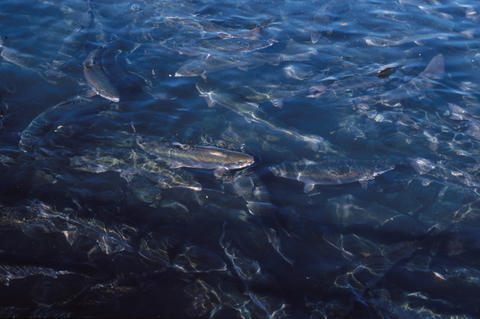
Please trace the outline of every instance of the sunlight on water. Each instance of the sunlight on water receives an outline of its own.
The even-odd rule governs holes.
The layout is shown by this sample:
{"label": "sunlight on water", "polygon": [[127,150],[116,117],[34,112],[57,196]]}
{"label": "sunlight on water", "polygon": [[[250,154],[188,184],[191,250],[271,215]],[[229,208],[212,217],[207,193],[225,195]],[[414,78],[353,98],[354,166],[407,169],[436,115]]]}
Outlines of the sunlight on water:
{"label": "sunlight on water", "polygon": [[480,4],[472,0],[321,1],[99,0],[3,0],[0,9],[0,260],[1,317],[62,317],[269,318],[477,318],[479,313],[480,280],[478,227],[480,223],[480,77]]}

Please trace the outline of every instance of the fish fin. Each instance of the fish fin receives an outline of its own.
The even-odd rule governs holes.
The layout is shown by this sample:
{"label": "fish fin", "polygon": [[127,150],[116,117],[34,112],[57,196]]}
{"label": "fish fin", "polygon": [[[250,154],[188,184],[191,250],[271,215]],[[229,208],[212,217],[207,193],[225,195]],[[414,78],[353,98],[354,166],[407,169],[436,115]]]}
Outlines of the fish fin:
{"label": "fish fin", "polygon": [[254,28],[249,31],[249,32],[252,36],[252,38],[250,39],[254,40],[258,39],[258,35],[260,31],[261,31],[263,27],[262,26],[258,26]]}
{"label": "fish fin", "polygon": [[98,94],[95,90],[91,89],[92,90],[88,90],[86,94],[86,97],[90,98],[97,95]]}
{"label": "fish fin", "polygon": [[434,57],[431,60],[425,69],[419,76],[420,77],[429,79],[433,80],[437,80],[440,79],[445,71],[445,63],[444,58],[442,54],[439,54]]}
{"label": "fish fin", "polygon": [[205,71],[204,70],[200,76],[205,82],[207,79],[207,72]]}
{"label": "fish fin", "polygon": [[205,97],[207,104],[208,107],[212,107],[216,104],[215,100],[214,100],[209,96],[208,95]]}
{"label": "fish fin", "polygon": [[178,142],[174,142],[172,143],[171,144],[171,145],[181,149],[184,150],[188,150],[193,149],[193,146],[185,144],[183,144]]}
{"label": "fish fin", "polygon": [[170,168],[175,169],[183,167],[180,163],[174,162],[170,163],[169,164]]}
{"label": "fish fin", "polygon": [[218,179],[222,177],[226,170],[226,168],[222,167],[218,168],[214,171],[214,176]]}
{"label": "fish fin", "polygon": [[305,182],[304,187],[304,192],[307,193],[311,192],[314,189],[315,185],[314,183],[309,182]]}
{"label": "fish fin", "polygon": [[359,180],[360,186],[361,184],[362,189],[366,190],[368,187],[368,179],[363,179]]}
{"label": "fish fin", "polygon": [[278,108],[282,108],[283,106],[283,100],[281,99],[270,99],[271,104],[275,107]]}
{"label": "fish fin", "polygon": [[225,32],[218,32],[217,35],[219,38],[224,39],[231,39],[232,37],[233,36]]}
{"label": "fish fin", "polygon": [[185,145],[178,142],[172,142],[171,145],[179,148],[183,148],[184,146]]}

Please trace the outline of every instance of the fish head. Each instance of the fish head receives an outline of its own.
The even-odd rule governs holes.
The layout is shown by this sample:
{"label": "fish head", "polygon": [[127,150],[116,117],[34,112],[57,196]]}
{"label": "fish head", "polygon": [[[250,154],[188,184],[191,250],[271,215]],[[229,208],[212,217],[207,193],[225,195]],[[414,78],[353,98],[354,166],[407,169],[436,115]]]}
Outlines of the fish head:
{"label": "fish head", "polygon": [[[226,169],[241,169],[250,166],[255,162],[254,158],[250,155],[245,153],[229,151],[230,152],[222,152],[221,157],[222,157],[221,161],[223,165]],[[215,151],[213,149],[212,151],[212,155],[214,155]]]}

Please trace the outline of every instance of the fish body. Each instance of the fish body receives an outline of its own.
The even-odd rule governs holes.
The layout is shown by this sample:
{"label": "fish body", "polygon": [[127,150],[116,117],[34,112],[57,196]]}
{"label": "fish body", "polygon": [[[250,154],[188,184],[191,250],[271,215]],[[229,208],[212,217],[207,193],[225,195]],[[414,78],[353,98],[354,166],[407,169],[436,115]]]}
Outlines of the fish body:
{"label": "fish body", "polygon": [[36,63],[34,57],[28,54],[19,51],[13,48],[6,46],[3,39],[0,39],[0,57],[4,60],[21,68],[31,70]]}
{"label": "fish body", "polygon": [[119,102],[120,100],[118,91],[107,76],[104,71],[102,66],[100,62],[101,49],[95,49],[89,54],[83,63],[83,67],[84,75],[89,85],[93,88],[94,92],[104,98],[114,102]]}
{"label": "fish body", "polygon": [[219,55],[212,56],[209,53],[206,57],[196,58],[188,61],[179,68],[175,73],[175,77],[192,77],[199,76],[205,79],[207,74],[210,73],[226,69],[233,68],[247,67],[251,62],[234,57]]}
{"label": "fish body", "polygon": [[196,87],[202,97],[204,97],[209,107],[213,106],[217,104],[229,109],[239,115],[248,123],[255,123],[273,132],[279,133],[288,137],[306,144],[314,151],[334,151],[331,147],[328,141],[319,136],[308,134],[303,134],[291,129],[284,128],[276,125],[267,120],[260,118],[256,113],[259,106],[258,104],[251,102],[241,102],[237,101],[232,97],[227,94],[219,93],[205,87],[200,83],[196,83]]}
{"label": "fish body", "polygon": [[174,172],[164,164],[152,160],[143,155],[132,151],[128,157],[109,154],[86,153],[85,155],[70,157],[70,165],[77,170],[93,173],[101,173],[109,171],[116,172],[129,183],[136,174],[144,177],[157,185],[162,189],[177,188],[184,188],[199,191],[203,190],[201,184],[196,181],[187,173],[182,174]]}
{"label": "fish body", "polygon": [[248,154],[219,148],[211,146],[205,146],[187,145],[176,143],[161,143],[154,141],[145,141],[141,138],[137,138],[137,143],[144,151],[167,163],[173,168],[178,168],[183,167],[205,169],[213,169],[220,175],[226,170],[242,169],[251,165],[254,163],[254,158]]}
{"label": "fish body", "polygon": [[364,187],[369,180],[373,180],[377,176],[383,174],[395,168],[395,165],[386,163],[381,161],[359,160],[341,160],[327,160],[316,162],[305,160],[294,162],[288,162],[269,167],[269,170],[276,176],[299,181],[305,184],[305,192],[312,191],[315,185],[339,185],[360,182]]}
{"label": "fish body", "polygon": [[31,69],[33,64],[34,64],[34,60],[33,56],[28,55],[24,53],[22,53],[15,49],[3,46],[0,54],[0,55],[4,60],[21,68],[27,69]]}
{"label": "fish body", "polygon": [[85,106],[87,102],[90,103],[86,98],[76,97],[69,100],[63,101],[49,108],[35,117],[30,123],[22,132],[20,135],[19,145],[19,149],[26,153],[31,152],[36,152],[40,150],[40,146],[45,139],[45,135],[54,130],[54,124],[60,119],[62,115],[67,113],[74,109],[78,109],[79,105]]}
{"label": "fish body", "polygon": [[440,79],[444,73],[445,68],[444,65],[444,58],[442,54],[438,54],[431,60],[427,66],[417,77],[393,90],[383,93],[379,97],[383,104],[391,106],[396,106],[400,100],[411,97],[419,97],[425,89],[433,86],[433,81]]}
{"label": "fish body", "polygon": [[202,191],[202,185],[194,179],[186,172],[181,174],[173,171],[163,163],[153,160],[142,154],[132,151],[130,157],[136,170],[139,170],[140,174],[159,185],[162,189],[173,188],[184,188],[196,191]]}
{"label": "fish body", "polygon": [[437,80],[441,79],[445,71],[445,62],[442,53],[434,56],[424,70],[417,76],[412,79],[408,82],[392,90],[387,91],[380,94],[356,97],[353,101],[356,106],[373,104],[379,102],[383,105],[391,107],[397,107],[401,106],[401,101],[405,99],[422,97],[421,96],[426,89],[432,87]]}

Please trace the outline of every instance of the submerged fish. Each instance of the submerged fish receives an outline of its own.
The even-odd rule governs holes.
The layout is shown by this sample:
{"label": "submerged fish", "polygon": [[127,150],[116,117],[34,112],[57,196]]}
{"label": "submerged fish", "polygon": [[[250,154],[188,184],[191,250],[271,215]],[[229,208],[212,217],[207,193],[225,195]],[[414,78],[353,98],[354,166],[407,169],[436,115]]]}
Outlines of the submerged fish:
{"label": "submerged fish", "polygon": [[130,182],[136,174],[144,177],[157,185],[162,189],[177,188],[184,188],[199,191],[203,190],[201,184],[196,181],[186,172],[180,173],[174,172],[165,165],[156,161],[152,160],[145,155],[132,151],[129,156],[121,156],[109,154],[99,154],[96,152],[88,153],[81,156],[75,156],[70,158],[70,165],[77,170],[95,173],[101,173],[111,171],[119,173],[121,177]]}
{"label": "submerged fish", "polygon": [[276,176],[299,181],[305,184],[304,189],[306,193],[312,191],[315,185],[334,185],[347,184],[357,182],[361,183],[362,187],[366,187],[368,181],[373,179],[377,176],[394,169],[395,165],[386,163],[381,161],[367,160],[327,160],[316,162],[305,160],[294,162],[288,162],[269,167],[269,170]]}
{"label": "submerged fish", "polygon": [[378,96],[384,105],[392,106],[396,106],[401,99],[420,96],[425,89],[426,88],[432,87],[435,80],[439,80],[442,76],[445,70],[444,62],[444,58],[442,54],[439,54],[433,57],[425,69],[416,77],[405,84],[400,86],[394,90],[388,91]]}
{"label": "submerged fish", "polygon": [[217,177],[223,175],[224,170],[230,170],[241,169],[249,166],[254,163],[254,158],[248,154],[219,148],[210,146],[205,146],[187,145],[176,143],[162,143],[155,141],[146,141],[138,136],[137,143],[143,150],[149,154],[157,157],[157,158],[166,162],[173,168],[187,167],[191,168],[210,169],[214,169]]}
{"label": "submerged fish", "polygon": [[377,103],[390,107],[401,107],[401,101],[410,98],[420,98],[425,91],[425,89],[432,87],[437,80],[441,79],[445,70],[445,62],[442,53],[434,56],[424,70],[417,76],[412,79],[408,82],[396,88],[379,94],[358,96],[353,99],[353,103],[360,109],[363,105],[371,105]]}
{"label": "submerged fish", "polygon": [[204,97],[209,107],[213,106],[217,104],[229,109],[239,115],[248,123],[255,123],[273,132],[279,133],[306,144],[314,151],[334,151],[331,146],[330,143],[323,138],[319,136],[308,134],[303,134],[291,129],[284,128],[276,125],[267,120],[260,118],[256,112],[259,106],[258,104],[250,102],[244,102],[236,101],[233,97],[226,93],[217,92],[211,89],[206,88],[203,84],[197,82],[196,87],[202,97]]}
{"label": "submerged fish", "polygon": [[80,109],[90,103],[90,100],[80,97],[75,97],[69,100],[63,101],[47,109],[35,117],[25,129],[21,132],[19,143],[19,149],[26,153],[33,151],[43,153],[49,150],[42,149],[41,145],[46,141],[45,135],[55,131],[55,124],[60,121],[61,117],[74,109]]}
{"label": "submerged fish", "polygon": [[213,72],[231,68],[237,68],[246,67],[252,63],[246,60],[235,57],[219,55],[214,56],[209,54],[205,57],[192,59],[188,61],[179,68],[175,73],[175,77],[192,77],[199,76],[206,79],[207,74]]}
{"label": "submerged fish", "polygon": [[24,69],[33,70],[33,66],[37,64],[34,56],[21,52],[13,48],[5,46],[3,39],[0,39],[0,55],[4,60],[17,66]]}
{"label": "submerged fish", "polygon": [[83,63],[83,67],[84,75],[88,83],[93,89],[94,92],[104,98],[114,102],[120,102],[119,92],[111,82],[105,73],[101,64],[99,60],[101,55],[102,49],[95,49],[89,54]]}
{"label": "submerged fish", "polygon": [[0,57],[7,62],[17,66],[25,70],[36,73],[43,79],[49,83],[56,84],[56,82],[49,79],[48,77],[55,73],[50,64],[41,63],[41,60],[37,57],[10,47],[5,46],[3,39],[0,39]]}

